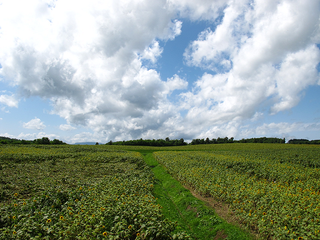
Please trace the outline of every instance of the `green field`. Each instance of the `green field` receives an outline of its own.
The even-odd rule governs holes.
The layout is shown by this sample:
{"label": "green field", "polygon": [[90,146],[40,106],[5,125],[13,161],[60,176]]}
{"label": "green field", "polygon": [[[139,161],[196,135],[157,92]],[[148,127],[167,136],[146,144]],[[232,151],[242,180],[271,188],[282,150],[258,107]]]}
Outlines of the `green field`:
{"label": "green field", "polygon": [[[52,146],[36,145],[24,146],[0,145],[0,239],[235,239],[319,239],[320,200],[320,147],[311,145],[265,144],[236,144],[191,145],[175,147],[148,147],[101,145],[97,146],[74,146],[70,145]],[[195,198],[185,187],[192,190],[193,195],[198,194],[226,209],[221,219],[210,205]]]}

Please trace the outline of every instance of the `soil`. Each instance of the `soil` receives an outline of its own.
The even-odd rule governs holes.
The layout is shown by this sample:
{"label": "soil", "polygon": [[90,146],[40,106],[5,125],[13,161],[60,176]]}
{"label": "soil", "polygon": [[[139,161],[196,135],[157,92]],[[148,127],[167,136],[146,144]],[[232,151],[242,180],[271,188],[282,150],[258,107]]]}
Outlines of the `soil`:
{"label": "soil", "polygon": [[223,231],[225,230],[222,230],[218,231],[214,239],[215,240],[227,239],[228,235]]}

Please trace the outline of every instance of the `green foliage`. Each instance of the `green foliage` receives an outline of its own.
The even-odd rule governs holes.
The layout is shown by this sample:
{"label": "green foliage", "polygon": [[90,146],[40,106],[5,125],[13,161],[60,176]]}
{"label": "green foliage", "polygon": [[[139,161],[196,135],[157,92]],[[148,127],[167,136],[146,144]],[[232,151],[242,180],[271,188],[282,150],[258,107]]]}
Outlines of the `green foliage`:
{"label": "green foliage", "polygon": [[138,146],[180,146],[187,145],[187,143],[185,143],[183,138],[182,138],[179,140],[171,140],[167,137],[165,140],[161,139],[155,140],[156,139],[150,140],[143,140],[142,138],[138,140],[134,140],[124,141],[113,142],[111,141],[106,144],[109,145],[119,145]]}
{"label": "green foliage", "polygon": [[56,145],[65,144],[65,143],[57,139],[52,140],[54,141],[50,141],[50,144]]}
{"label": "green foliage", "polygon": [[[256,144],[252,143],[222,144],[211,144],[163,147],[105,145],[89,146],[50,144],[12,144],[4,144],[0,146],[0,239],[181,239],[186,239],[190,237],[198,239],[210,239],[218,229],[225,229],[229,239],[247,239],[233,227],[224,223],[211,212],[201,208],[201,203],[191,199],[190,193],[172,180],[167,171],[184,184],[191,185],[198,192],[229,204],[240,220],[250,228],[256,229],[263,239],[319,239],[320,201],[320,172],[319,147],[314,145],[284,144]],[[139,151],[144,154],[155,175],[145,163],[140,153],[124,151]],[[165,167],[157,166],[157,162],[149,154],[157,149],[155,156]]]}
{"label": "green foliage", "polygon": [[171,222],[164,218],[161,209],[152,193],[154,185],[154,179],[152,173],[143,160],[140,154],[135,152],[111,151],[101,146],[53,146],[49,145],[13,146],[3,145],[0,149],[0,175],[1,179],[0,206],[0,239],[180,239],[186,234],[175,230],[175,223]]}
{"label": "green foliage", "polygon": [[306,139],[292,139],[287,142],[290,144],[320,144],[320,140],[312,140],[310,141]]}
{"label": "green foliage", "polygon": [[46,137],[44,137],[41,139],[36,139],[32,141],[28,140],[22,140],[10,138],[4,137],[0,137],[0,144],[24,144],[22,145],[31,144],[52,144],[56,145],[61,144],[65,144],[65,143],[57,139],[55,139],[52,141],[48,140],[50,139]]}
{"label": "green foliage", "polygon": [[229,151],[207,152],[167,152],[163,151],[154,153],[157,160],[166,167],[167,171],[183,183],[191,186],[200,193],[212,196],[216,199],[228,203],[233,210],[248,228],[257,229],[258,233],[265,239],[319,239],[320,203],[319,197],[320,193],[320,149],[316,146],[306,146],[278,145],[255,145],[245,144],[248,148]]}
{"label": "green foliage", "polygon": [[147,153],[145,158],[146,163],[151,166],[155,176],[155,181],[154,194],[157,198],[157,202],[162,206],[164,215],[169,218],[169,219],[178,223],[177,229],[182,229],[188,233],[193,239],[215,239],[218,230],[224,230],[228,236],[228,239],[233,240],[238,239],[247,240],[252,238],[248,234],[233,226],[225,222],[214,213],[213,209],[205,205],[206,204],[195,197],[176,180],[166,172],[165,168],[159,164],[153,157],[151,153]]}
{"label": "green foliage", "polygon": [[285,139],[275,138],[268,138],[264,137],[260,138],[252,138],[248,139],[234,140],[234,138],[233,137],[229,139],[228,137],[222,138],[218,137],[220,138],[215,139],[214,137],[211,141],[209,138],[206,138],[206,140],[202,139],[193,139],[191,143],[189,143],[193,145],[204,144],[216,144],[235,143],[285,143]]}

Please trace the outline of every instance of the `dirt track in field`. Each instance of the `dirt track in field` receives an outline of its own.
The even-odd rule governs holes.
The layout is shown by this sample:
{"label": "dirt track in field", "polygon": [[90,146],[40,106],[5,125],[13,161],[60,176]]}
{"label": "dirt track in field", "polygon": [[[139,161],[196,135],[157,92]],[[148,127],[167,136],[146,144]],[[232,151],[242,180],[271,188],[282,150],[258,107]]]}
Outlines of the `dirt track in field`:
{"label": "dirt track in field", "polygon": [[[204,196],[195,191],[192,187],[184,185],[184,187],[190,191],[194,197],[195,197],[204,202],[208,205],[214,209],[218,216],[219,216],[223,219],[229,223],[239,227],[239,228],[243,229],[248,230],[248,228],[244,226],[244,225],[241,219],[237,218],[235,215],[226,203],[216,201],[214,198]],[[259,234],[255,230],[253,226],[250,232],[256,239],[260,239]],[[225,239],[222,234],[221,239]]]}

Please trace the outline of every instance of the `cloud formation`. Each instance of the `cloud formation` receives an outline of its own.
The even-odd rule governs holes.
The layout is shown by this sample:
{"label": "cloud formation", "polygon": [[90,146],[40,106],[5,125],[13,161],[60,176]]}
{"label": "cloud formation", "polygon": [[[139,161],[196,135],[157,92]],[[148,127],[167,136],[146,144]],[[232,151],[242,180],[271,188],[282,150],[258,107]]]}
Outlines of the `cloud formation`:
{"label": "cloud formation", "polygon": [[[286,138],[287,140],[292,139],[297,137],[293,136],[298,132],[303,132],[314,131],[312,132],[320,131],[320,123],[304,123],[298,122],[290,123],[284,122],[280,122],[278,123],[265,123],[259,126],[254,129],[251,129],[245,128],[241,130],[244,137],[245,136],[250,136],[254,135],[263,136],[269,135],[270,136],[276,136]],[[302,137],[305,138],[307,137]],[[314,139],[309,139],[312,140]]]}
{"label": "cloud formation", "polygon": [[[311,0],[283,0],[277,1],[253,0],[228,1],[194,0],[131,0],[104,1],[96,0],[53,0],[39,1],[0,0],[0,76],[9,84],[18,87],[17,95],[0,95],[0,102],[10,107],[18,107],[18,97],[40,96],[51,100],[53,107],[52,112],[67,120],[68,125],[60,125],[60,129],[64,131],[73,129],[72,124],[88,127],[94,132],[84,134],[95,139],[116,140],[146,138],[182,137],[189,138],[211,136],[236,136],[243,120],[258,118],[261,105],[267,103],[270,113],[274,114],[292,108],[298,104],[306,88],[311,85],[320,84],[320,79],[317,67],[320,61],[320,51],[318,45],[320,41],[320,2]],[[218,27],[202,31],[186,50],[183,57],[189,66],[203,69],[208,72],[189,82],[177,75],[162,80],[160,73],[154,67],[163,52],[160,42],[173,41],[182,31],[183,19],[194,21],[207,20]],[[36,118],[24,124],[25,128],[42,130],[45,126],[40,119]],[[176,102],[170,98],[175,90],[182,92]],[[144,65],[147,60],[151,65]]]}
{"label": "cloud formation", "polygon": [[1,103],[9,107],[18,107],[18,101],[15,97],[14,95],[0,95],[0,103]]}
{"label": "cloud formation", "polygon": [[40,132],[36,133],[30,133],[24,134],[26,133],[21,133],[17,136],[7,133],[1,133],[1,136],[8,137],[8,138],[12,138],[28,140],[40,139],[44,137],[47,137],[51,140],[56,139],[61,139],[60,136],[59,136],[55,134],[50,134],[43,132]]}
{"label": "cloud formation", "polygon": [[59,127],[59,129],[63,131],[67,131],[76,129],[76,128],[70,125],[66,124],[61,124]]}
{"label": "cloud formation", "polygon": [[43,130],[46,126],[44,124],[39,118],[35,117],[35,118],[26,123],[23,123],[23,127],[27,129],[39,130]]}
{"label": "cloud formation", "polygon": [[317,69],[320,59],[320,51],[317,45],[320,40],[319,22],[320,2],[316,1],[238,1],[228,5],[224,10],[224,16],[221,24],[213,32],[210,28],[202,32],[197,40],[191,43],[184,55],[188,64],[215,72],[215,74],[205,73],[195,84],[195,91],[183,94],[186,101],[186,108],[191,109],[186,117],[192,121],[198,116],[203,120],[199,123],[208,125],[238,119],[247,119],[252,117],[264,101],[272,99],[274,105],[269,107],[272,114],[289,109],[297,105],[300,100],[302,93],[308,86],[317,84],[319,80],[319,74]]}

